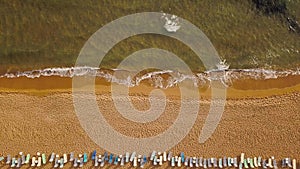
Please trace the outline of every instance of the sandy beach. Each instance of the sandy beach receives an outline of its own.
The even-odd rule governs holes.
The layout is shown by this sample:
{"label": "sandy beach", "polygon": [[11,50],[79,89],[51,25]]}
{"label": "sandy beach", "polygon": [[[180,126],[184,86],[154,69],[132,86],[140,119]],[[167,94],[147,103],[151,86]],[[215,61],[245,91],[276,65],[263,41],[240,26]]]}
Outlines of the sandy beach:
{"label": "sandy beach", "polygon": [[[221,120],[214,134],[203,144],[198,144],[198,139],[210,106],[210,88],[198,89],[201,95],[200,108],[196,122],[189,134],[177,145],[170,150],[179,154],[182,150],[189,156],[204,156],[208,157],[237,156],[243,151],[249,156],[260,155],[264,157],[274,156],[279,159],[287,156],[299,159],[300,121],[300,85],[299,76],[294,78],[278,79],[271,83],[267,81],[263,82],[257,82],[256,90],[252,88],[245,89],[247,81],[234,84],[228,88],[226,107]],[[16,154],[21,151],[28,153],[44,152],[48,154],[52,152],[60,153],[77,152],[75,153],[90,152],[95,149],[101,152],[105,151],[92,141],[81,126],[74,110],[70,78],[51,77],[31,79],[24,78],[8,79],[1,79],[0,100],[0,111],[1,115],[0,124],[1,131],[0,136],[1,143],[0,148],[2,155],[11,154]],[[164,113],[155,121],[143,124],[131,122],[120,115],[115,108],[111,96],[109,83],[98,80],[96,87],[97,102],[102,111],[105,118],[114,129],[125,135],[139,138],[153,136],[167,129],[177,117],[180,106],[179,91],[176,87],[164,90],[167,97],[167,105]],[[141,85],[130,89],[130,98],[134,106],[141,111],[149,109],[148,95],[155,88],[145,85]],[[274,85],[267,88],[270,84]]]}

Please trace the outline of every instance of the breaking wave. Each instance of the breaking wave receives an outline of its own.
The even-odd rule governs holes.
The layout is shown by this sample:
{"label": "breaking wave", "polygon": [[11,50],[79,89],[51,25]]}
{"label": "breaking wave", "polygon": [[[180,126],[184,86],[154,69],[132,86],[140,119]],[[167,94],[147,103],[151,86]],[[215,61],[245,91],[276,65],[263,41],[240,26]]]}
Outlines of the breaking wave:
{"label": "breaking wave", "polygon": [[37,70],[28,71],[11,73],[7,73],[0,76],[0,78],[18,78],[20,77],[35,78],[51,76],[66,77],[71,78],[75,76],[95,76],[104,79],[109,82],[125,85],[129,87],[133,87],[138,85],[143,82],[150,82],[151,85],[158,88],[167,88],[175,86],[186,80],[192,81],[195,87],[200,87],[209,84],[210,81],[215,80],[221,80],[224,85],[230,86],[234,80],[247,79],[259,80],[270,79],[274,79],[283,77],[300,75],[300,69],[298,68],[295,70],[286,70],[282,71],[262,69],[228,69],[223,71],[217,70],[212,70],[199,73],[194,73],[191,75],[181,73],[171,70],[154,71],[141,74],[118,69],[108,70],[98,68],[90,67],[71,67],[67,68],[49,68]]}

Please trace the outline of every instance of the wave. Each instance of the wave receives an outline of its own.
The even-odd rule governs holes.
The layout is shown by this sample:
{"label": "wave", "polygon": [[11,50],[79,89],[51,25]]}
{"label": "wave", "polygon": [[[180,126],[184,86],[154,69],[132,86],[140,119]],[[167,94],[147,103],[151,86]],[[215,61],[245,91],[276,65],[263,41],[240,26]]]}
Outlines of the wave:
{"label": "wave", "polygon": [[231,85],[234,80],[247,79],[260,80],[271,79],[275,79],[283,77],[300,75],[300,68],[293,70],[283,70],[283,71],[263,69],[233,69],[219,70],[219,69],[207,71],[199,73],[194,73],[189,75],[178,72],[171,70],[154,71],[141,74],[142,73],[130,72],[125,70],[115,69],[110,70],[97,68],[93,67],[67,67],[63,68],[49,68],[37,70],[28,71],[11,73],[7,73],[0,76],[0,78],[20,78],[18,77],[35,78],[53,76],[63,77],[70,78],[77,76],[94,76],[98,78],[102,78],[109,82],[125,85],[129,87],[134,87],[145,81],[150,82],[150,84],[157,88],[167,88],[175,86],[186,80],[189,80],[193,82],[194,86],[199,87],[209,84],[210,81],[215,80],[221,80],[223,84],[227,86]]}

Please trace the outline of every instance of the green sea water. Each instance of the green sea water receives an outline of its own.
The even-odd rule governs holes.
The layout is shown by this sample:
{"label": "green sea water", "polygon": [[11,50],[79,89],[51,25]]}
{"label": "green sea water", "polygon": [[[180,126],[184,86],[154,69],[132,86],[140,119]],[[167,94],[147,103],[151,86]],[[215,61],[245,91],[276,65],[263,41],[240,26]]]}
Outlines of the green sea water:
{"label": "green sea water", "polygon": [[[204,1],[150,0],[152,1],[132,0],[121,1],[117,0],[111,1],[62,1],[54,0],[44,1],[38,0],[20,1],[0,0],[0,73],[39,69],[50,67],[73,67],[81,49],[90,36],[103,26],[118,18],[131,14],[150,11],[157,12],[164,12],[176,15],[189,21],[201,29],[211,41],[222,59],[226,59],[231,68],[242,69],[256,68],[277,69],[297,69],[300,65],[300,35],[290,31],[284,17],[279,15],[265,15],[256,10],[251,1],[220,0]],[[105,57],[100,67],[109,69],[116,68],[121,61],[129,55],[138,50],[149,48],[160,48],[172,52],[181,58],[196,72],[204,70],[203,64],[193,52],[184,44],[171,38],[159,35],[146,34],[128,38],[115,45]],[[288,1],[287,6],[290,14],[300,19],[300,1]]]}

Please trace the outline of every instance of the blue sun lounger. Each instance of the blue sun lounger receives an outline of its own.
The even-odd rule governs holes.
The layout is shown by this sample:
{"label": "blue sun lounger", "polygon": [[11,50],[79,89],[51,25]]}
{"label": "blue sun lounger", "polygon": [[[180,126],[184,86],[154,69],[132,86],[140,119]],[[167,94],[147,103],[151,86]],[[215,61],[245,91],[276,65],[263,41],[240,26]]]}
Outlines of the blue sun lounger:
{"label": "blue sun lounger", "polygon": [[117,154],[114,161],[114,165],[118,165],[118,157]]}
{"label": "blue sun lounger", "polygon": [[183,164],[185,161],[185,157],[183,152],[180,153],[181,161]]}
{"label": "blue sun lounger", "polygon": [[110,154],[108,162],[110,164],[112,164],[113,160],[113,156],[115,155],[111,154]]}
{"label": "blue sun lounger", "polygon": [[83,162],[86,163],[87,163],[88,159],[88,157],[87,153],[84,153],[83,158]]}
{"label": "blue sun lounger", "polygon": [[144,168],[145,164],[147,163],[147,159],[146,155],[144,155],[142,161],[141,159],[140,167],[143,168]]}
{"label": "blue sun lounger", "polygon": [[92,153],[91,159],[94,160],[95,160],[97,154],[95,149]]}

